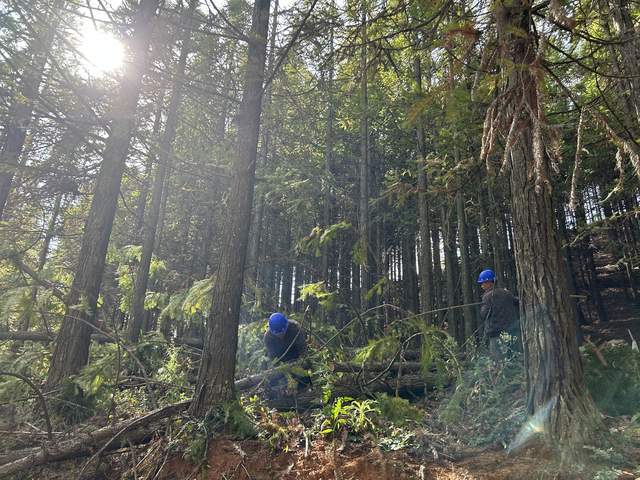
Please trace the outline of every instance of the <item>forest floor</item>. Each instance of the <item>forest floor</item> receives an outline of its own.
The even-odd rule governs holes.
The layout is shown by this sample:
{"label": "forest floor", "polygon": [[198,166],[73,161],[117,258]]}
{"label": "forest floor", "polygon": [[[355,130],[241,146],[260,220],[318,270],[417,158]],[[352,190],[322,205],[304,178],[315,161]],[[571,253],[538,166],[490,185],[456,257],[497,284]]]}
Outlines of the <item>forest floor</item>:
{"label": "forest floor", "polygon": [[[132,450],[127,448],[105,456],[97,467],[88,469],[89,476],[78,477],[78,472],[87,459],[79,459],[61,464],[52,464],[32,470],[29,475],[16,478],[59,480],[70,478],[96,479],[221,480],[410,480],[505,480],[509,479],[626,480],[640,480],[640,424],[628,415],[605,416],[604,420],[609,432],[616,436],[634,439],[616,451],[595,445],[594,454],[582,463],[559,468],[554,452],[533,446],[509,454],[504,441],[475,441],[483,447],[472,447],[471,436],[481,437],[476,426],[487,419],[464,418],[455,431],[437,419],[436,412],[449,392],[442,392],[417,403],[425,417],[412,432],[412,441],[396,450],[381,447],[380,439],[369,433],[359,438],[307,436],[302,420],[296,425],[297,431],[290,440],[273,449],[265,439],[238,439],[223,436],[212,440],[204,450],[206,454],[200,463],[194,464],[175,448],[175,439],[158,436],[145,445]],[[620,285],[624,284],[619,272],[609,270],[605,261],[598,268],[603,297],[609,316],[609,322],[597,323],[594,311],[583,309],[589,322],[582,331],[589,340],[588,349],[600,349],[610,341],[631,343],[630,331],[636,340],[640,340],[640,310]],[[488,422],[499,419],[491,415],[510,416],[514,403],[512,397],[488,416]],[[521,405],[524,391],[519,387],[510,393]],[[625,459],[613,465],[609,460],[616,455]],[[512,430],[507,436],[514,438]]]}
{"label": "forest floor", "polygon": [[[533,447],[509,455],[503,445],[496,443],[484,448],[466,448],[460,440],[464,432],[452,435],[442,429],[442,425],[435,425],[426,432],[420,448],[413,447],[391,452],[381,450],[373,438],[344,445],[338,440],[320,440],[310,444],[295,446],[287,451],[276,452],[263,442],[255,440],[236,441],[229,439],[217,439],[209,447],[206,463],[207,468],[196,473],[192,464],[179,457],[170,460],[160,477],[164,479],[231,480],[303,479],[308,480],[397,480],[410,479],[429,480],[518,480],[522,479],[613,480],[638,480],[640,476],[640,429],[631,426],[630,417],[605,417],[609,432],[622,432],[633,427],[634,445],[626,447],[625,457],[632,460],[628,467],[606,468],[606,460],[560,468],[553,452]],[[583,333],[598,349],[610,341],[630,343],[629,331],[640,341],[640,310],[629,297],[629,293],[620,287],[624,280],[618,270],[612,271],[604,258],[598,267],[603,297],[609,316],[609,323],[595,322],[595,312],[585,308],[585,314],[591,322],[583,327]],[[424,406],[428,410],[437,407],[437,400],[427,401]],[[600,457],[606,457],[611,451],[603,450]],[[637,464],[632,467],[634,458]]]}
{"label": "forest floor", "polygon": [[[206,463],[209,467],[196,474],[193,464],[179,458],[173,459],[163,471],[159,479],[230,480],[296,480],[300,479],[314,480],[490,480],[551,479],[584,480],[595,478],[626,480],[635,480],[638,474],[635,468],[611,470],[606,470],[608,476],[598,477],[598,472],[605,471],[601,464],[583,465],[573,471],[559,468],[551,452],[533,448],[522,451],[514,455],[508,455],[504,449],[469,449],[455,459],[435,459],[429,451],[404,450],[392,452],[384,452],[372,443],[352,444],[342,449],[336,448],[332,442],[318,442],[307,449],[303,448],[276,453],[262,442],[254,440],[238,441],[224,439],[214,441],[210,447]],[[633,453],[640,459],[640,448]]]}

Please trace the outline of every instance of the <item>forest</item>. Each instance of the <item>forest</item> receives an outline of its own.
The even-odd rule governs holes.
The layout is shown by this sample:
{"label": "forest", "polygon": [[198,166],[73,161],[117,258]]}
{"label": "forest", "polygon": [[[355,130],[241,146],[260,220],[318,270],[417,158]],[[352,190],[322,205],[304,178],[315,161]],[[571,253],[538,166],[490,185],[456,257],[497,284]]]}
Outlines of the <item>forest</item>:
{"label": "forest", "polygon": [[640,471],[640,2],[627,0],[0,0],[0,479],[422,480],[547,479],[638,480]]}

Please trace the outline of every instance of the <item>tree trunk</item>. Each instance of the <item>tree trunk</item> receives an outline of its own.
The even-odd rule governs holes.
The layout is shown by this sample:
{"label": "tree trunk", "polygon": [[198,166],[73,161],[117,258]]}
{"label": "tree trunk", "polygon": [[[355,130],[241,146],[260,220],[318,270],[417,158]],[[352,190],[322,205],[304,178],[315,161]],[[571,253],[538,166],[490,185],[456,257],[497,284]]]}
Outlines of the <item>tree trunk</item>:
{"label": "tree trunk", "polygon": [[[325,182],[323,186],[323,206],[322,215],[324,229],[332,224],[333,199],[332,185],[333,179],[334,138],[335,134],[334,129],[335,111],[333,94],[334,84],[334,38],[333,25],[330,28],[328,69],[326,73],[327,119],[325,137],[325,163],[324,168],[325,172]],[[322,277],[328,289],[330,284],[330,276],[329,267],[331,257],[335,258],[335,255],[331,256],[332,250],[326,245],[322,250],[322,259],[321,263]]]}
{"label": "tree trunk", "polygon": [[505,235],[502,228],[502,216],[493,193],[494,187],[494,180],[489,178],[487,188],[489,208],[489,233],[493,254],[493,268],[495,272],[498,285],[503,287],[506,286],[505,277],[505,255],[506,249]]}
{"label": "tree trunk", "polygon": [[[261,243],[266,232],[263,231],[264,226],[265,206],[265,197],[263,191],[257,190],[257,198],[254,205],[255,213],[250,231],[250,236],[248,264],[248,272],[249,278],[255,282],[256,293],[257,292],[260,278],[260,259]],[[258,160],[258,166],[267,166],[269,159],[269,152],[271,141],[271,124],[273,120],[271,115],[272,93],[272,83],[267,86],[264,103],[267,116],[262,126],[260,150]],[[279,1],[275,0],[273,7],[272,23],[269,44],[269,53],[266,67],[267,71],[271,71],[274,66],[279,9]]]}
{"label": "tree trunk", "polygon": [[55,0],[51,8],[51,14],[45,18],[41,26],[45,31],[41,38],[35,38],[30,46],[31,59],[30,64],[23,70],[19,83],[19,94],[12,98],[7,117],[7,123],[4,127],[4,140],[0,152],[0,220],[2,220],[6,203],[12,187],[13,180],[24,146],[26,137],[32,118],[34,103],[38,97],[47,61],[55,35],[56,29],[59,23],[54,20],[66,2],[62,0]]}
{"label": "tree trunk", "polygon": [[[634,127],[633,131],[636,135],[640,126],[640,42],[630,8],[630,0],[609,0],[609,11],[614,33],[621,60],[618,73],[626,77],[619,80],[622,86],[622,94],[628,106],[628,113],[632,120],[635,116],[635,122],[631,122]],[[614,57],[613,61],[618,62]]]}
{"label": "tree trunk", "polygon": [[121,81],[112,112],[111,129],[96,182],[90,211],[85,225],[79,258],[71,288],[66,301],[66,312],[59,332],[48,375],[47,384],[48,388],[56,387],[87,364],[91,334],[104,267],[107,249],[116,211],[119,191],[126,158],[135,123],[135,115],[155,13],[158,6],[158,0],[143,0],[136,15],[132,43],[133,58]]}
{"label": "tree trunk", "polygon": [[[284,233],[284,250],[283,254],[284,260],[281,264],[282,274],[282,282],[280,303],[283,309],[287,310],[291,308],[292,304],[291,299],[293,284],[293,265],[287,259],[293,255],[291,241],[292,243],[292,235],[290,223],[287,222],[284,226],[286,230]],[[276,291],[276,297],[281,292]],[[297,282],[299,284],[299,278],[296,278]]]}
{"label": "tree trunk", "polygon": [[[451,211],[447,212],[445,206],[441,206],[441,212],[444,246],[446,285],[446,292],[447,306],[450,307],[458,304],[457,283],[456,283],[458,268],[455,239],[456,235],[455,225],[451,218]],[[464,331],[460,324],[459,309],[457,309],[447,311],[445,317],[448,323],[448,331],[451,336],[457,340],[459,345],[464,344]]]}
{"label": "tree trunk", "polygon": [[576,219],[576,233],[581,236],[580,243],[580,255],[583,259],[583,264],[586,271],[586,278],[592,300],[598,317],[601,322],[608,322],[608,316],[601,295],[593,253],[592,244],[592,236],[587,232],[580,232],[587,227],[585,211],[582,204],[578,204],[575,211]]}
{"label": "tree trunk", "polygon": [[361,267],[360,277],[361,281],[360,298],[360,308],[366,309],[369,303],[367,295],[371,287],[372,267],[370,260],[369,204],[369,180],[370,174],[369,153],[368,85],[367,62],[367,7],[366,0],[361,0],[361,34],[362,44],[360,52],[360,74],[361,78],[360,101],[361,114],[360,125],[359,188],[358,220],[359,234],[359,251]]}
{"label": "tree trunk", "polygon": [[255,0],[245,74],[243,98],[238,115],[238,134],[233,166],[233,178],[230,191],[228,219],[224,232],[220,263],[213,288],[212,307],[207,324],[207,339],[205,343],[193,403],[190,410],[193,415],[203,418],[211,407],[233,399],[239,316],[243,290],[245,263],[246,259],[254,189],[256,160],[262,99],[270,0]]}
{"label": "tree trunk", "polygon": [[152,202],[144,234],[141,258],[134,285],[132,318],[128,325],[127,338],[130,343],[135,343],[139,340],[140,331],[145,319],[145,311],[144,304],[149,278],[150,267],[153,254],[162,199],[162,195],[167,171],[172,158],[174,137],[176,132],[185,76],[186,61],[191,48],[191,19],[198,3],[197,0],[189,0],[188,8],[184,9],[180,22],[182,29],[181,47],[169,104],[165,128],[160,143],[159,162],[156,168],[152,193]]}
{"label": "tree trunk", "polygon": [[[134,237],[134,243],[138,244],[142,242],[142,235],[144,232],[144,222],[150,183],[152,177],[153,165],[156,161],[157,157],[155,148],[152,146],[146,160],[144,174],[144,179],[140,188],[140,194],[137,200],[135,212],[135,224],[133,233]],[[154,146],[161,127],[162,119],[162,112],[164,101],[164,96],[162,94],[155,113],[152,134],[152,141]]]}
{"label": "tree trunk", "polygon": [[[456,194],[456,205],[458,225],[458,233],[460,257],[460,282],[462,290],[462,300],[465,306],[475,302],[471,285],[471,275],[469,263],[467,225],[464,204],[464,198],[460,188]],[[464,327],[464,339],[467,340],[473,337],[476,331],[476,323],[474,307],[470,306],[463,307]]]}
{"label": "tree trunk", "polygon": [[[500,0],[494,4],[498,36],[504,65],[523,65],[529,68],[511,68],[505,72],[506,82],[501,93],[508,99],[502,109],[508,117],[519,116],[520,129],[510,154],[511,205],[513,214],[516,269],[518,282],[527,385],[528,409],[530,414],[547,410],[542,428],[548,440],[559,444],[563,453],[573,454],[590,438],[597,423],[598,414],[585,385],[582,366],[576,340],[575,320],[555,224],[550,183],[547,179],[550,170],[549,161],[534,134],[536,123],[541,121],[537,86],[539,79],[535,77],[536,48],[531,28],[531,4],[529,0]],[[521,101],[526,102],[530,110],[517,105]],[[540,158],[535,159],[535,145]]]}
{"label": "tree trunk", "polygon": [[[419,224],[419,244],[420,248],[419,252],[420,268],[420,305],[422,313],[433,309],[433,267],[431,241],[430,214],[428,205],[427,190],[428,179],[425,171],[426,143],[425,145],[424,126],[420,116],[416,130],[418,165],[418,202]],[[420,59],[417,55],[414,59],[414,75],[417,93],[422,95],[422,72]]]}
{"label": "tree trunk", "polygon": [[[432,222],[431,235],[431,242],[433,254],[432,257],[433,270],[434,300],[433,307],[438,310],[442,305],[443,277],[441,261],[440,240],[440,229],[436,222]],[[435,321],[438,317],[434,315],[430,317],[434,319],[433,323],[437,323]]]}
{"label": "tree trunk", "polygon": [[[42,247],[39,253],[36,271],[38,274],[42,272],[46,263],[50,248],[51,242],[55,236],[58,219],[60,212],[63,193],[58,193],[55,198],[52,212],[44,236]],[[34,284],[31,288],[29,302],[25,310],[22,315],[22,320],[20,326],[20,330],[25,332],[29,330],[30,326],[31,317],[33,313],[36,303],[38,291],[38,285]]]}

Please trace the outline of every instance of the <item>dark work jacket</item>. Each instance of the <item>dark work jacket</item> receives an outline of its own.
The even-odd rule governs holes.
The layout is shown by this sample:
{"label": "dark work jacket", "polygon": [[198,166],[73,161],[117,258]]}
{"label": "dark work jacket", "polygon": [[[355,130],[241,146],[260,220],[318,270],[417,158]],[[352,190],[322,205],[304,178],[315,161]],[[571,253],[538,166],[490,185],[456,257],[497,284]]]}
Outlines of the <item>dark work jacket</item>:
{"label": "dark work jacket", "polygon": [[290,362],[299,358],[306,351],[306,335],[297,322],[289,319],[287,331],[283,337],[279,338],[267,330],[264,336],[264,342],[267,352],[268,357],[272,359],[278,359],[284,362]]}
{"label": "dark work jacket", "polygon": [[485,323],[485,331],[488,337],[498,337],[502,331],[513,330],[518,324],[518,309],[519,303],[518,299],[507,289],[494,287],[482,296],[481,316]]}

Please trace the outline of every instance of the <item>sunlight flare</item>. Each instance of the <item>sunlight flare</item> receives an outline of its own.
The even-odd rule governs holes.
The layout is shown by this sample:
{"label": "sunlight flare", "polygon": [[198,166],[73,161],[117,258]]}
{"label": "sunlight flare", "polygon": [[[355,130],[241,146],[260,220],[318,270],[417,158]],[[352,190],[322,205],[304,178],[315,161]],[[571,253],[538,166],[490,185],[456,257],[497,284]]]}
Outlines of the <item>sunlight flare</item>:
{"label": "sunlight flare", "polygon": [[91,75],[99,75],[119,70],[122,67],[124,59],[124,49],[123,44],[110,33],[103,30],[96,30],[93,25],[89,24],[81,32],[79,47],[79,51],[83,56],[82,61],[83,65]]}

